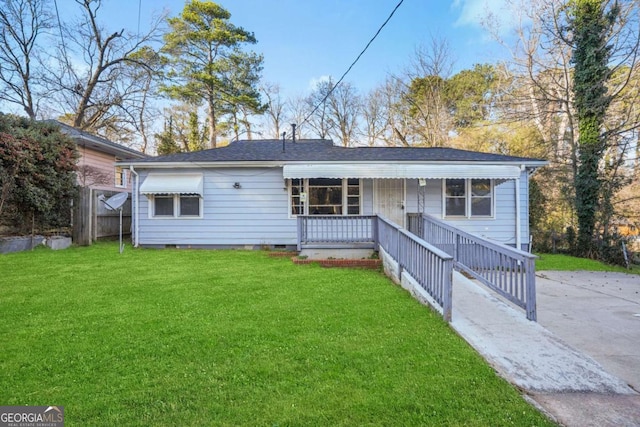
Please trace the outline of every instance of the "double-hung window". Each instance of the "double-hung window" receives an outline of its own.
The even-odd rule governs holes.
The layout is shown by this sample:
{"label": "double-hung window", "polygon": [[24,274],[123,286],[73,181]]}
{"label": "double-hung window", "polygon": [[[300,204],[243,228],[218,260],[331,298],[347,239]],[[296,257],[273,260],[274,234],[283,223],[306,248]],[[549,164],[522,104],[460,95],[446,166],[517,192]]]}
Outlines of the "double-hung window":
{"label": "double-hung window", "polygon": [[197,195],[183,194],[168,195],[164,194],[157,194],[153,196],[152,205],[152,217],[157,218],[200,218],[202,210],[201,198]]}
{"label": "double-hung window", "polygon": [[446,179],[444,182],[444,216],[451,218],[462,218],[493,217],[494,196],[494,182],[490,179]]}
{"label": "double-hung window", "polygon": [[360,183],[359,179],[309,178],[311,179],[290,179],[290,215],[359,215],[361,210],[361,198]]}
{"label": "double-hung window", "polygon": [[203,213],[204,177],[202,173],[150,173],[144,180],[140,186],[139,192],[146,195],[149,201],[149,217],[162,219],[175,218],[203,218]]}

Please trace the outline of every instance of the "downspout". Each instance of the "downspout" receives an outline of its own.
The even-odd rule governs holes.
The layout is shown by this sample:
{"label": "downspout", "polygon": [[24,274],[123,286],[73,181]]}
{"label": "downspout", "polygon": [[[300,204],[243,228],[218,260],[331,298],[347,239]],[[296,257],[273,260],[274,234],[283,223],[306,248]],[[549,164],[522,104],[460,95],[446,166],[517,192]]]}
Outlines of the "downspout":
{"label": "downspout", "polygon": [[[521,233],[521,199],[520,192],[521,194],[520,187],[521,181],[520,177],[515,179],[515,204],[516,216],[515,220],[516,224],[515,223],[516,231],[515,229],[516,245],[516,249],[522,250],[521,243],[522,238]],[[521,169],[522,172],[522,166]]]}
{"label": "downspout", "polygon": [[135,170],[133,165],[130,165],[130,172],[134,175],[133,188],[133,195],[132,200],[134,205],[132,222],[133,224],[133,231],[134,247],[139,247],[139,229],[138,225],[139,213],[139,198],[138,194],[139,180],[139,175]]}

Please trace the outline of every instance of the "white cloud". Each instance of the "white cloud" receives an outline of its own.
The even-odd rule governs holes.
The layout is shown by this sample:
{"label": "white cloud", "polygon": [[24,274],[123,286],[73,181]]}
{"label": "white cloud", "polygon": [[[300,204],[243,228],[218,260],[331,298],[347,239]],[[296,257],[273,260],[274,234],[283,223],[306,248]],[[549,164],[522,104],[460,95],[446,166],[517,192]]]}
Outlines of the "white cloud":
{"label": "white cloud", "polygon": [[451,8],[455,11],[460,11],[460,14],[455,23],[456,26],[471,26],[478,27],[482,26],[489,16],[493,20],[497,20],[500,27],[510,27],[514,24],[512,21],[512,14],[509,0],[454,0]]}

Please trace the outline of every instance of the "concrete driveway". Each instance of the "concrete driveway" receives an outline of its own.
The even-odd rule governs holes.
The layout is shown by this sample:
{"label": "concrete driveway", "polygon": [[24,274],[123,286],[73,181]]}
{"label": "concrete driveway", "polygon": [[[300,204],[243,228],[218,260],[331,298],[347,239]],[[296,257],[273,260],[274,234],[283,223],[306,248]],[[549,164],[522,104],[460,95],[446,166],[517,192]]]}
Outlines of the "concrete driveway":
{"label": "concrete driveway", "polygon": [[538,322],[527,321],[523,309],[516,308],[477,283],[471,281],[458,273],[454,273],[453,313],[451,326],[477,350],[496,370],[499,374],[524,391],[526,397],[564,426],[594,426],[640,427],[640,304],[640,276],[609,273],[579,272],[553,272],[544,271],[536,273]]}
{"label": "concrete driveway", "polygon": [[536,278],[537,294],[538,323],[558,336],[570,345],[590,356],[598,362],[610,373],[624,380],[635,390],[640,392],[640,276],[621,273],[576,271],[572,272],[548,271],[539,271]]}

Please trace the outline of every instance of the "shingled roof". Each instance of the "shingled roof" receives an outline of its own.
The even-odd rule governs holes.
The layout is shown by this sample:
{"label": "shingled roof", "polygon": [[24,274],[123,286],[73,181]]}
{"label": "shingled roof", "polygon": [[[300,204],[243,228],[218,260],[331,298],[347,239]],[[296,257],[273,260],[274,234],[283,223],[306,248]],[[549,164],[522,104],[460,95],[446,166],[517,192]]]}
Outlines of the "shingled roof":
{"label": "shingled roof", "polygon": [[127,164],[194,163],[265,162],[348,162],[352,163],[371,162],[472,162],[534,164],[547,163],[543,160],[461,150],[450,148],[407,147],[363,147],[347,148],[334,145],[331,140],[317,140],[308,140],[288,141],[284,143],[280,140],[246,140],[236,141],[224,147],[199,151],[139,159],[120,163]]}
{"label": "shingled roof", "polygon": [[46,122],[51,123],[59,127],[62,132],[70,137],[80,146],[84,146],[125,159],[135,159],[148,157],[147,155],[139,151],[111,141],[107,139],[79,129],[58,121],[56,120],[47,120]]}

